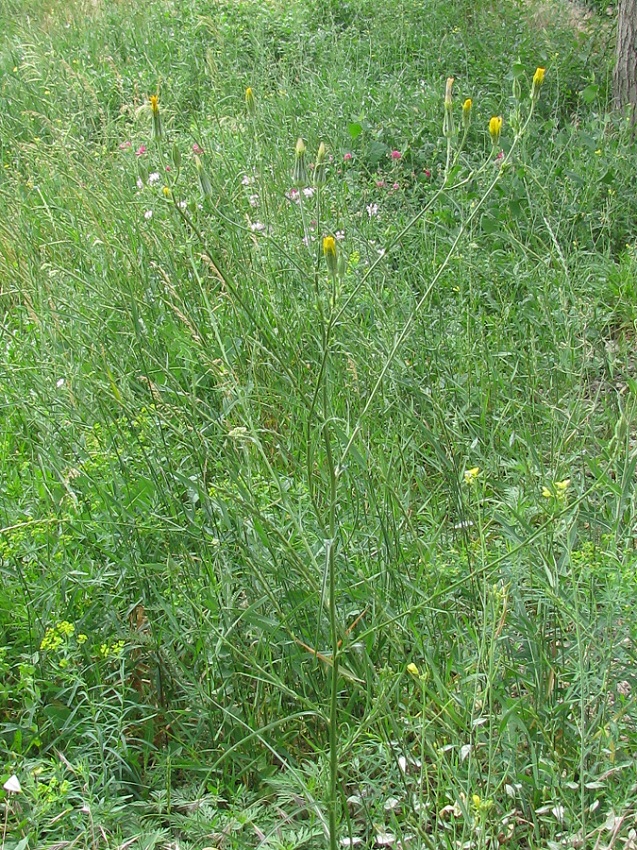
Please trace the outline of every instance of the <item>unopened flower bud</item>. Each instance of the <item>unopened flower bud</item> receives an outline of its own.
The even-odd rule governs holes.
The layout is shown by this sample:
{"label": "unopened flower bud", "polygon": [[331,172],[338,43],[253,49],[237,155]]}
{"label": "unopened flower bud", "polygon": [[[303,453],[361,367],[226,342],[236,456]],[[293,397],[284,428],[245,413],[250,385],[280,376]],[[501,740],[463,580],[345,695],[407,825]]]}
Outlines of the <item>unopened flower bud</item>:
{"label": "unopened flower bud", "polygon": [[494,116],[490,119],[488,127],[490,136],[492,141],[493,147],[496,147],[498,144],[501,132],[502,126],[503,121],[502,116]]}
{"label": "unopened flower bud", "polygon": [[544,81],[546,70],[545,68],[538,67],[535,72],[533,78],[531,92],[531,98],[534,102],[538,99],[540,91]]}
{"label": "unopened flower bud", "polygon": [[335,238],[332,235],[324,237],[323,242],[323,252],[329,272],[333,279],[337,278],[338,268],[337,251]]}
{"label": "unopened flower bud", "polygon": [[448,77],[446,83],[444,106],[443,134],[447,139],[451,138],[454,133],[453,108],[452,92],[454,77]]}
{"label": "unopened flower bud", "polygon": [[157,95],[151,95],[149,99],[152,119],[152,135],[154,139],[161,139],[163,136],[163,130],[159,106],[159,99]]}
{"label": "unopened flower bud", "polygon": [[245,91],[245,98],[246,108],[249,115],[252,116],[256,113],[256,104],[254,95],[252,87],[247,87]]}
{"label": "unopened flower bud", "polygon": [[201,193],[204,198],[211,198],[213,193],[209,177],[199,157],[195,156],[194,158],[197,175]]}
{"label": "unopened flower bud", "polygon": [[295,159],[293,171],[293,183],[297,186],[307,186],[307,170],[305,160],[306,147],[302,138],[299,138],[296,144],[295,151]]}
{"label": "unopened flower bud", "polygon": [[321,142],[318,149],[314,169],[314,184],[317,186],[324,184],[326,180],[326,148],[325,143]]}
{"label": "unopened flower bud", "polygon": [[464,102],[462,108],[462,114],[463,126],[466,130],[468,128],[471,122],[472,102],[472,98],[467,98]]}

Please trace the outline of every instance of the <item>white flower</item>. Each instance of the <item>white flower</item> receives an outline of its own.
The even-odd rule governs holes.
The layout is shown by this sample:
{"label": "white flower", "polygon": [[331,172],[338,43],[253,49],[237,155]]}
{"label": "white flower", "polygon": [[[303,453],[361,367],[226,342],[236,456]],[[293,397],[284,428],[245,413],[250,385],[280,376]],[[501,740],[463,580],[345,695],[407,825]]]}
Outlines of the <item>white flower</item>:
{"label": "white flower", "polygon": [[154,172],[150,174],[148,178],[148,182],[149,186],[153,186],[160,182],[161,178],[159,172]]}
{"label": "white flower", "polygon": [[334,235],[336,241],[343,241],[345,238],[345,232],[342,230],[337,230]]}
{"label": "white flower", "polygon": [[249,196],[249,202],[250,206],[255,207],[259,206],[259,198],[258,194],[253,194]]}
{"label": "white flower", "polygon": [[188,206],[187,201],[183,200],[178,203],[178,207],[183,210],[185,210],[187,207]]}
{"label": "white flower", "polygon": [[149,220],[152,218],[153,214],[153,210],[146,210],[144,214],[144,218],[147,220]]}
{"label": "white flower", "polygon": [[378,213],[378,204],[373,203],[375,204],[367,204],[366,209],[367,213],[370,218],[377,215]]}
{"label": "white flower", "polygon": [[312,187],[307,187],[302,190],[304,191],[303,192],[304,196],[308,198],[312,198],[316,190]]}
{"label": "white flower", "polygon": [[14,773],[3,785],[4,790],[9,794],[14,793],[16,794],[21,792],[21,785],[16,775]]}
{"label": "white flower", "polygon": [[377,250],[379,257],[383,258],[386,252],[386,249],[382,248]]}
{"label": "white flower", "polygon": [[142,179],[138,177],[136,183],[137,188],[141,190],[142,189],[144,185]]}
{"label": "white flower", "polygon": [[257,221],[250,224],[250,229],[254,232],[260,232],[264,230],[265,230],[265,224],[262,223]]}
{"label": "white flower", "polygon": [[244,175],[241,181],[242,185],[247,186],[252,185],[254,182],[254,178],[249,176],[250,175]]}

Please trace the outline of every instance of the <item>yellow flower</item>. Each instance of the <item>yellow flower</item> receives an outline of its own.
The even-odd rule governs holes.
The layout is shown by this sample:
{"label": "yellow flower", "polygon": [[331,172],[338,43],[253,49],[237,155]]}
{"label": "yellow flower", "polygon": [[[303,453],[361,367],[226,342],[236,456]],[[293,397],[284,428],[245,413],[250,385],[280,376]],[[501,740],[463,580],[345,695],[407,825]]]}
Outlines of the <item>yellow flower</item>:
{"label": "yellow flower", "polygon": [[465,128],[469,126],[471,118],[472,104],[472,98],[467,98],[464,102],[462,108],[462,112],[463,124]]}
{"label": "yellow flower", "polygon": [[161,139],[163,136],[163,130],[159,107],[159,99],[157,95],[152,95],[149,97],[152,119],[152,135],[154,139]]}
{"label": "yellow flower", "polygon": [[492,142],[494,147],[498,144],[502,127],[503,121],[502,116],[494,116],[490,119],[488,127]]}
{"label": "yellow flower", "polygon": [[247,87],[245,91],[245,101],[247,110],[249,115],[254,115],[256,109],[256,105],[253,90],[251,87]]}
{"label": "yellow flower", "polygon": [[566,491],[570,485],[570,479],[565,479],[555,483],[555,487],[557,491],[562,493]]}
{"label": "yellow flower", "polygon": [[416,664],[412,662],[412,663],[408,664],[406,670],[407,668],[407,672],[416,677],[420,676],[420,672]]}
{"label": "yellow flower", "polygon": [[323,240],[323,252],[330,275],[336,279],[338,266],[337,257],[336,242],[334,236],[326,236]]}
{"label": "yellow flower", "polygon": [[531,98],[534,102],[539,97],[539,93],[544,81],[546,69],[544,68],[538,67],[535,72],[532,83]]}
{"label": "yellow flower", "polygon": [[472,794],[472,801],[473,805],[477,808],[480,808],[481,803],[481,799],[479,795],[478,794],[474,794],[473,796]]}
{"label": "yellow flower", "polygon": [[481,472],[481,470],[478,466],[465,471],[464,476],[464,480],[466,484],[470,485],[474,483],[477,479]]}
{"label": "yellow flower", "polygon": [[163,194],[166,198],[170,198],[171,196],[171,191],[169,187],[168,186],[164,186],[162,190]]}

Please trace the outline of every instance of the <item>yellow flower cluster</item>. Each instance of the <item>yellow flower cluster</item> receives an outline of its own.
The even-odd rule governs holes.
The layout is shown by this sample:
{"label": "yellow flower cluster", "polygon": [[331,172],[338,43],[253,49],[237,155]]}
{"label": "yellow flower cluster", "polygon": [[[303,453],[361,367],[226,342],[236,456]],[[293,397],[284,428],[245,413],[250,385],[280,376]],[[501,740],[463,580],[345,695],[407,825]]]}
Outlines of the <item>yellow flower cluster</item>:
{"label": "yellow flower cluster", "polygon": [[39,647],[41,651],[57,651],[75,632],[75,626],[71,623],[67,621],[62,621],[52,627],[48,627]]}

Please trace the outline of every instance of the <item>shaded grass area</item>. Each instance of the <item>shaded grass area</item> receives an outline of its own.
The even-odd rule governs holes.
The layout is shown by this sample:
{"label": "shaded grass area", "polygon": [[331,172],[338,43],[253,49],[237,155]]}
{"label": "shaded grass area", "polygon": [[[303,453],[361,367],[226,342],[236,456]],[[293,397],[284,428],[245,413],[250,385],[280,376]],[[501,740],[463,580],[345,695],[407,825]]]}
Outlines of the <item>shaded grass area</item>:
{"label": "shaded grass area", "polygon": [[[338,838],[367,846],[583,846],[630,835],[634,781],[634,364],[635,283],[633,145],[621,117],[605,115],[605,31],[592,19],[590,32],[545,25],[517,6],[403,3],[395,6],[332,4],[1,4],[7,35],[0,54],[0,285],[2,317],[0,532],[1,734],[3,775],[18,774],[24,792],[7,800],[8,846],[172,847],[325,846],[330,814],[329,718],[335,653],[337,662]],[[451,170],[441,129],[444,79],[454,74],[456,99],[473,98],[473,122]],[[311,161],[323,139],[331,156],[326,185],[291,187],[296,137],[304,137]],[[528,130],[516,139],[513,80],[520,83],[524,116],[534,67],[547,66],[546,82]],[[320,248],[325,234],[338,236],[339,276],[331,281]],[[148,96],[158,92],[164,136],[152,139]],[[505,116],[502,138],[494,151],[485,128],[492,114]],[[201,196],[193,145],[210,184]],[[246,113],[245,87],[255,91],[255,115]]]}

